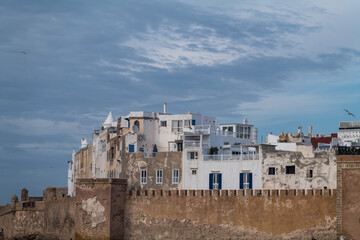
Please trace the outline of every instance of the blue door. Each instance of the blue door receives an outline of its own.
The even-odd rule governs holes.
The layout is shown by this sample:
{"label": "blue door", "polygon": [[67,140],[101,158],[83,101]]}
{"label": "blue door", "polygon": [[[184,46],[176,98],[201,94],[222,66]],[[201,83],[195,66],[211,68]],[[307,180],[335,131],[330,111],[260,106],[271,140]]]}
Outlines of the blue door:
{"label": "blue door", "polygon": [[193,126],[196,125],[196,119],[195,121],[193,118],[192,123]]}
{"label": "blue door", "polygon": [[209,176],[209,189],[212,190],[218,190],[222,189],[222,174],[220,173],[210,173]]}
{"label": "blue door", "polygon": [[129,148],[129,152],[134,152],[134,145],[131,145],[130,143]]}
{"label": "blue door", "polygon": [[240,178],[239,176],[240,180],[240,189],[252,189],[252,174],[251,172],[247,172],[245,173],[240,173]]}

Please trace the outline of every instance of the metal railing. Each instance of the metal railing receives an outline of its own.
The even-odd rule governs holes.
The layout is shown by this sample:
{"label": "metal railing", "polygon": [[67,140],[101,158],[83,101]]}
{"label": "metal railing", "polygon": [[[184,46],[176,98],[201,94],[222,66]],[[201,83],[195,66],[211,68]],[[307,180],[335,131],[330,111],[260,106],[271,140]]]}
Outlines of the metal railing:
{"label": "metal railing", "polygon": [[213,127],[209,125],[198,125],[194,126],[194,133],[197,134],[209,134],[213,135],[222,136],[237,137],[237,133],[235,132],[221,131],[220,129]]}
{"label": "metal railing", "polygon": [[353,146],[351,147],[346,147],[341,146],[337,147],[337,155],[360,155],[360,147]]}
{"label": "metal railing", "polygon": [[184,143],[184,147],[200,147],[200,141],[185,141]]}
{"label": "metal railing", "polygon": [[219,155],[203,155],[203,160],[206,161],[220,161],[235,160],[239,161],[240,160],[259,160],[259,154],[244,154],[240,155],[226,154],[221,154]]}

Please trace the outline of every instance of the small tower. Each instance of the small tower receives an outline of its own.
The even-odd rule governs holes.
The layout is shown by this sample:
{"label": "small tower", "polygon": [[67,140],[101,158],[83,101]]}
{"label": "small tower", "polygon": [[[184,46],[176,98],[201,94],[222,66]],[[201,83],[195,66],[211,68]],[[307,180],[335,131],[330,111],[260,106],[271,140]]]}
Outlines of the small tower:
{"label": "small tower", "polygon": [[114,118],[111,111],[110,111],[106,120],[105,121],[102,125],[103,129],[105,129],[111,127],[116,127],[117,125],[117,123]]}
{"label": "small tower", "polygon": [[29,201],[28,190],[25,188],[24,187],[21,191],[21,201]]}
{"label": "small tower", "polygon": [[86,148],[88,144],[87,140],[85,138],[81,138],[81,144],[80,149]]}
{"label": "small tower", "polygon": [[300,124],[297,129],[298,129],[298,134],[302,133],[302,126]]}
{"label": "small tower", "polygon": [[15,195],[13,195],[11,199],[11,208],[15,208],[16,206],[17,201],[18,203],[18,197]]}

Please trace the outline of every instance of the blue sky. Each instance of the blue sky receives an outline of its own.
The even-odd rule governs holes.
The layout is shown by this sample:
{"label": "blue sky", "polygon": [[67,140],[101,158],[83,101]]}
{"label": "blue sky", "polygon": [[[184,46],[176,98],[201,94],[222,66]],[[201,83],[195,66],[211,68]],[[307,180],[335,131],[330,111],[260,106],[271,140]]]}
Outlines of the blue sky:
{"label": "blue sky", "polygon": [[135,110],[162,111],[162,101],[168,101],[168,112],[175,113],[196,112],[217,117],[220,122],[239,122],[245,117],[259,129],[259,138],[271,132],[295,132],[299,123],[306,129],[310,123],[316,133],[336,132],[339,120],[353,120],[343,111],[345,107],[359,116],[360,78],[360,54],[359,1],[225,1],[114,1],[5,1],[0,2],[0,185],[1,193],[0,204],[8,203],[13,194],[19,194],[22,187],[28,188],[31,195],[41,195],[43,189],[49,186],[65,186],[67,182],[67,161],[71,159],[71,150],[79,147],[81,136],[90,139],[92,130],[98,129],[111,109],[116,117]]}

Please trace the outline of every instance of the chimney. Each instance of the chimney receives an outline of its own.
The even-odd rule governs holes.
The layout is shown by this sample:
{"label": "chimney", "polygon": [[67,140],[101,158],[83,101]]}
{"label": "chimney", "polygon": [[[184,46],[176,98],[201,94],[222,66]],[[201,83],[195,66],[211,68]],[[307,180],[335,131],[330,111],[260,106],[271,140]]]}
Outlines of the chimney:
{"label": "chimney", "polygon": [[309,125],[308,132],[309,136],[313,135],[312,134],[312,127],[313,126]]}
{"label": "chimney", "polygon": [[298,127],[298,134],[302,133],[302,126],[300,124]]}
{"label": "chimney", "polygon": [[168,103],[164,102],[163,107],[164,110],[163,111],[164,114],[168,113],[167,112],[167,104]]}

